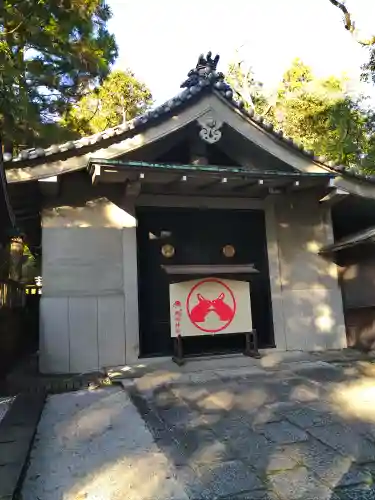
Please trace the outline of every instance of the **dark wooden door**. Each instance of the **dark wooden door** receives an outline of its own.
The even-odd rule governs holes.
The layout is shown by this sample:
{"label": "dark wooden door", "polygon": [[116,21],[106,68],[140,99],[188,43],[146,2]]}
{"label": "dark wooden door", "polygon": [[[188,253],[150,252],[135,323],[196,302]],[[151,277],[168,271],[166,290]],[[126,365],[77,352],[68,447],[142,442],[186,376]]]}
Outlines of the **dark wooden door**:
{"label": "dark wooden door", "polygon": [[[262,211],[212,210],[200,210],[147,208],[138,210],[138,228],[137,232],[138,250],[139,299],[140,319],[140,348],[142,356],[167,355],[173,351],[170,335],[169,306],[169,288],[167,276],[160,266],[164,264],[252,264],[260,272],[251,279],[251,296],[253,323],[258,332],[261,347],[270,347],[274,345],[267,252],[264,216]],[[218,336],[186,338],[185,348],[192,353],[229,351],[243,349],[243,336]],[[173,258],[165,258],[162,253],[162,246],[169,243],[176,249]],[[233,258],[224,257],[222,250],[225,245],[233,245],[236,251]],[[238,275],[233,279],[242,279]]]}

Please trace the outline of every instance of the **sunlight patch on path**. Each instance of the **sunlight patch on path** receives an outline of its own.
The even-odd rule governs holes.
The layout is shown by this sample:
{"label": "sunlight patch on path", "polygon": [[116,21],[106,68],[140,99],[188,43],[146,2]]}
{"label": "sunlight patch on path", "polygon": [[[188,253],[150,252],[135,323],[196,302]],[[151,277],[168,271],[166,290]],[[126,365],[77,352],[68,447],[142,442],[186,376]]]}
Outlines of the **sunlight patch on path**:
{"label": "sunlight patch on path", "polygon": [[188,500],[184,490],[176,480],[172,465],[154,442],[153,437],[124,390],[117,388],[107,388],[94,391],[84,391],[52,396],[48,400],[42,416],[22,492],[23,500],[158,500]]}

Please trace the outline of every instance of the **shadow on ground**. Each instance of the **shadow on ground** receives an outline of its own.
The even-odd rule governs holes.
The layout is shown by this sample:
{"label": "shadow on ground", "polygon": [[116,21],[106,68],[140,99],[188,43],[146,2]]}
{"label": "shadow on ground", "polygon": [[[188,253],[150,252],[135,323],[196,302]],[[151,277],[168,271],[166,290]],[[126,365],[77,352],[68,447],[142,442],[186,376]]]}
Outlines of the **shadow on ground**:
{"label": "shadow on ground", "polygon": [[338,367],[328,365],[319,367],[309,364],[289,374],[274,372],[267,375],[253,375],[207,382],[203,384],[173,384],[159,388],[152,392],[132,391],[132,399],[147,423],[158,445],[175,466],[176,474],[192,499],[216,498],[235,499],[330,499],[334,500],[375,499],[375,408],[372,404],[375,387],[374,383],[362,365]]}
{"label": "shadow on ground", "polygon": [[292,372],[278,369],[248,373],[244,370],[226,370],[208,378],[204,372],[159,383],[154,373],[146,384],[143,377],[127,385],[133,404],[121,388],[110,388],[53,396],[49,400],[42,418],[23,490],[23,500],[152,500],[246,500],[274,499],[295,500],[334,500],[375,499],[375,441],[374,374],[371,364],[350,363],[339,366],[307,362],[296,364]]}

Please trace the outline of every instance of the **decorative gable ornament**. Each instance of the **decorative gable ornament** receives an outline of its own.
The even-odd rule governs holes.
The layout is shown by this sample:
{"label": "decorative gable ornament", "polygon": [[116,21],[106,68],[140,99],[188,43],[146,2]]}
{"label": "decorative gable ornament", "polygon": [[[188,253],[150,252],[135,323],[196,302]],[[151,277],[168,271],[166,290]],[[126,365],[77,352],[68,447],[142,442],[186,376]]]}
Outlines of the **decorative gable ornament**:
{"label": "decorative gable ornament", "polygon": [[222,136],[221,128],[223,124],[223,122],[211,116],[204,116],[197,121],[201,127],[199,134],[200,138],[209,144],[213,144],[219,141]]}

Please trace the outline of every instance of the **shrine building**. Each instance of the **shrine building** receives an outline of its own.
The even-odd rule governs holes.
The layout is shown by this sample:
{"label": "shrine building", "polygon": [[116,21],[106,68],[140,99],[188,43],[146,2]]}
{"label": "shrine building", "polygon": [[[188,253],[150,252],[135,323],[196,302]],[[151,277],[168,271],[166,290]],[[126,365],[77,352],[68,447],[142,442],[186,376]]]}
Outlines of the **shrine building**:
{"label": "shrine building", "polygon": [[[217,69],[218,59],[209,54],[200,58],[183,83],[181,92],[163,104],[128,122],[88,137],[43,149],[24,150],[16,157],[4,156],[9,189],[25,209],[16,208],[26,222],[33,220],[34,244],[41,248],[43,289],[40,305],[40,335],[39,342],[40,370],[45,373],[80,373],[113,366],[138,363],[140,359],[171,356],[173,346],[169,289],[171,282],[197,279],[240,281],[250,284],[250,298],[251,326],[256,332],[260,352],[297,350],[304,351],[339,349],[361,342],[363,313],[366,308],[367,327],[375,318],[375,279],[363,289],[357,260],[340,261],[340,252],[345,248],[372,242],[372,237],[357,233],[374,225],[375,182],[373,177],[354,174],[305,150],[242,103]],[[184,347],[187,354],[241,352],[244,340],[240,332],[227,335],[206,334],[186,336]],[[210,311],[226,324],[230,305],[221,303],[226,294],[218,290],[217,296],[208,300],[201,291],[197,296],[199,301],[207,300],[194,313],[194,320],[203,322]]]}

